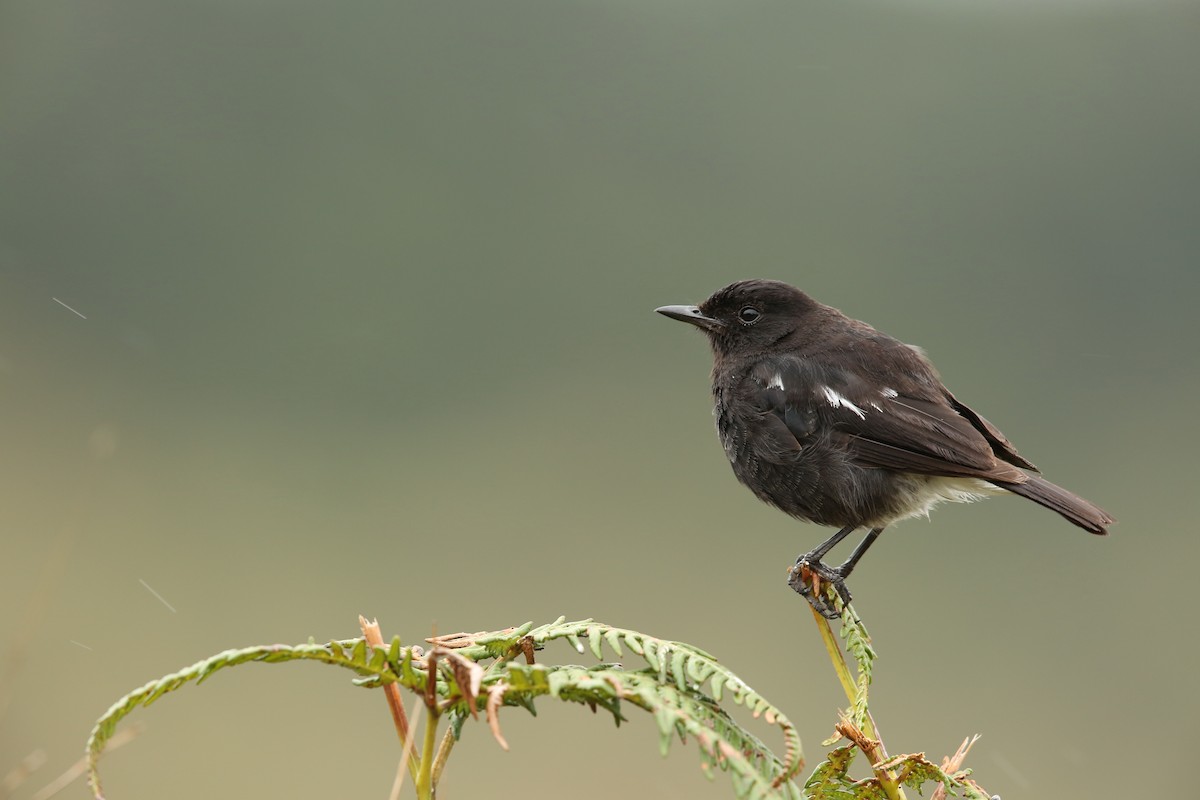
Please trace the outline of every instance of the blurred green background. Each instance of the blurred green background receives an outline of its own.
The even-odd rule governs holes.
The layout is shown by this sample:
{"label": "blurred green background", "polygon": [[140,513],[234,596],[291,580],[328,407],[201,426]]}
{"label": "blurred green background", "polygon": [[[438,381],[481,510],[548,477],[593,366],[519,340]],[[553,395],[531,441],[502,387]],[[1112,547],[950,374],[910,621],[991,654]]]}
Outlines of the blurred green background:
{"label": "blurred green background", "polygon": [[[360,612],[412,642],[426,635],[586,616],[703,646],[797,719],[813,766],[844,702],[803,603],[784,586],[785,567],[827,534],[762,506],[732,478],[709,418],[707,346],[698,334],[652,313],[660,304],[694,302],[735,278],[777,277],[930,352],[954,392],[995,421],[1048,476],[1109,508],[1122,522],[1107,541],[1092,538],[1031,504],[1008,499],[946,509],[888,531],[851,583],[881,655],[872,706],[892,751],[951,752],[966,734],[984,734],[969,762],[987,789],[1009,799],[1126,796],[1124,773],[1185,770],[1195,746],[1195,572],[1200,546],[1194,527],[1200,213],[1200,7],[1190,2],[853,2],[168,2],[54,3],[8,0],[0,11],[0,774],[39,749],[47,763],[13,795],[25,799],[78,758],[93,720],[125,691],[229,646],[355,636]],[[352,688],[343,672],[291,665],[242,667],[136,714],[147,731],[102,763],[110,798],[387,797],[398,751],[381,695]],[[727,779],[706,783],[687,749],[659,759],[653,722],[634,714],[630,731],[545,701],[538,720],[506,712],[507,755],[476,725],[449,765],[443,797],[727,797]]]}

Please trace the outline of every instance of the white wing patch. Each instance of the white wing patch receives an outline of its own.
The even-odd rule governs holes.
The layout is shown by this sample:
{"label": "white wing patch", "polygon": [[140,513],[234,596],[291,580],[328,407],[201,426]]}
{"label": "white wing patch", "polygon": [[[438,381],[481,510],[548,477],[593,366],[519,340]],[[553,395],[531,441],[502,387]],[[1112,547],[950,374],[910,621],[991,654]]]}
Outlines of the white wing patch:
{"label": "white wing patch", "polygon": [[854,413],[861,419],[865,419],[865,412],[853,403],[830,387],[822,387],[822,391],[826,399],[833,408],[844,408]]}
{"label": "white wing patch", "polygon": [[766,388],[784,390],[784,386],[781,374],[777,371],[767,384]]}

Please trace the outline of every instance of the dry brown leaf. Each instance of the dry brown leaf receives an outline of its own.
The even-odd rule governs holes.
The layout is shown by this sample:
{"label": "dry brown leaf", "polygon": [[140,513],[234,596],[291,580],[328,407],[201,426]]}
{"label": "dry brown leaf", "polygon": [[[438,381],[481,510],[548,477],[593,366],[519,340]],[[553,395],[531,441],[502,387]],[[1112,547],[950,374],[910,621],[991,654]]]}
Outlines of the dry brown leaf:
{"label": "dry brown leaf", "polygon": [[503,750],[507,751],[510,747],[501,732],[498,717],[498,710],[503,700],[504,694],[509,685],[501,681],[487,688],[486,716],[489,726],[494,737]]}
{"label": "dry brown leaf", "polygon": [[479,664],[462,656],[455,651],[439,645],[434,647],[431,651],[431,657],[435,654],[445,659],[454,675],[454,679],[467,703],[468,709],[474,719],[478,719],[476,701],[480,692],[484,670]]}
{"label": "dry brown leaf", "polygon": [[[981,735],[977,734],[973,736],[965,738],[953,756],[943,758],[941,766],[943,772],[950,774],[960,770],[967,754]],[[946,791],[944,786],[939,784],[931,796],[931,800],[946,800]]]}

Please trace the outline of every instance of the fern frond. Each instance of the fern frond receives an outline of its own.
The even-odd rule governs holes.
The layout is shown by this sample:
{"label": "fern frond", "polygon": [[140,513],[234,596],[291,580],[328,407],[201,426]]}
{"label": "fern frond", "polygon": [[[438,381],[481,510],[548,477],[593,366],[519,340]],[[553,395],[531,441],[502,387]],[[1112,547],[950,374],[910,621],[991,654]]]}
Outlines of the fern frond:
{"label": "fern frond", "polygon": [[98,721],[89,738],[87,749],[88,782],[96,798],[103,798],[97,770],[98,758],[121,720],[139,706],[147,706],[169,692],[175,691],[192,681],[201,683],[222,669],[250,662],[277,663],[294,660],[310,660],[350,669],[363,678],[363,685],[381,685],[385,683],[400,683],[410,689],[423,690],[426,678],[423,672],[412,668],[412,648],[401,648],[397,637],[387,650],[369,648],[364,640],[334,641],[326,645],[307,644],[290,646],[272,645],[227,650],[177,672],[148,683],[117,701]]}
{"label": "fern frond", "polygon": [[[653,714],[659,729],[661,750],[665,756],[673,737],[693,738],[700,748],[706,773],[712,774],[714,767],[729,772],[739,798],[802,798],[797,785],[786,777],[787,766],[758,739],[739,726],[712,699],[690,690],[681,690],[670,682],[662,682],[656,670],[626,671],[615,665],[603,665],[589,669],[577,666],[549,666],[538,665],[510,665],[505,678],[512,690],[523,696],[546,694],[568,701],[602,707],[613,713],[618,722],[622,719],[617,709],[619,701],[624,701]],[[505,704],[517,704],[506,696]]]}
{"label": "fern frond", "polygon": [[[571,622],[561,617],[552,623],[536,627],[531,623],[498,631],[436,637],[428,654],[394,639],[385,647],[373,647],[361,638],[291,646],[274,645],[228,650],[138,688],[115,703],[97,722],[87,745],[88,780],[96,798],[103,798],[97,768],[98,759],[122,718],[193,681],[199,684],[224,668],[252,662],[316,661],[352,670],[355,684],[371,689],[395,683],[424,697],[433,714],[447,714],[454,739],[459,738],[466,720],[482,712],[496,739],[503,744],[498,715],[500,707],[522,707],[535,714],[535,700],[545,696],[607,710],[619,725],[624,704],[640,708],[652,715],[658,725],[660,749],[666,753],[674,737],[697,743],[705,773],[726,772],[740,800],[875,800],[886,796],[877,776],[887,773],[899,783],[919,790],[929,782],[942,785],[947,793],[976,800],[988,800],[988,795],[961,770],[949,773],[919,753],[895,757],[875,766],[875,777],[857,781],[847,775],[856,747],[849,744],[832,750],[800,790],[793,780],[803,764],[798,732],[783,713],[705,651],[691,645],[585,619]],[[851,610],[843,614],[842,637],[858,668],[850,720],[859,726],[867,714],[867,695],[875,653],[863,625]],[[579,654],[588,652],[602,662],[607,650],[621,659],[629,651],[645,661],[644,669],[625,669],[621,664],[601,663],[591,666],[517,663],[516,658],[543,649],[556,640],[564,640]],[[786,749],[782,759],[729,715],[721,704],[729,700],[781,731]]]}
{"label": "fern frond", "polygon": [[783,781],[791,780],[802,768],[804,762],[800,738],[795,727],[783,712],[749,687],[735,674],[719,663],[715,657],[697,647],[676,641],[659,639],[639,632],[607,625],[588,619],[570,622],[561,617],[553,623],[530,629],[528,634],[539,648],[556,639],[564,639],[579,646],[576,651],[582,652],[580,639],[587,639],[593,654],[599,659],[603,658],[603,644],[607,644],[618,657],[622,656],[621,643],[640,656],[657,675],[660,683],[672,682],[679,691],[700,694],[707,683],[714,703],[720,703],[727,690],[734,703],[746,707],[755,718],[761,717],[769,724],[779,727],[785,742]]}
{"label": "fern frond", "polygon": [[[466,718],[483,709],[495,733],[500,732],[495,712],[499,705],[523,707],[533,712],[535,698],[545,695],[609,711],[619,725],[622,701],[647,711],[657,720],[663,752],[674,736],[696,740],[706,773],[713,774],[713,766],[730,774],[738,798],[797,800],[803,796],[792,779],[803,765],[798,734],[786,716],[700,648],[586,620],[571,623],[562,619],[536,628],[531,623],[499,631],[438,637],[430,656],[437,656],[432,697],[439,711],[448,713],[456,739]],[[89,783],[96,798],[103,798],[97,767],[98,759],[122,718],[193,681],[200,683],[224,668],[252,662],[315,661],[349,669],[357,675],[353,683],[370,689],[393,683],[423,695],[431,678],[422,653],[393,639],[387,648],[370,646],[363,638],[291,646],[271,645],[225,651],[140,687],[119,700],[98,720],[87,745]],[[606,646],[619,656],[625,647],[643,657],[649,668],[635,672],[605,662],[589,668],[575,665],[517,664],[512,660],[517,654],[543,648],[554,639],[566,639],[580,654],[589,650],[600,659]],[[782,759],[730,717],[720,705],[722,692],[783,732],[787,752]],[[494,660],[485,672],[477,662]],[[701,690],[711,686],[711,698]]]}
{"label": "fern frond", "polygon": [[[846,774],[856,754],[855,744],[845,744],[828,753],[827,759],[816,767],[803,787],[809,800],[886,800],[887,794],[876,777],[855,781]],[[941,784],[949,796],[959,796],[972,800],[993,800],[984,790],[968,778],[970,771],[964,770],[949,774],[925,757],[923,753],[895,756],[875,767],[876,773],[883,771],[894,773],[901,784],[921,792],[927,783]]]}
{"label": "fern frond", "polygon": [[872,646],[870,637],[859,617],[854,613],[852,608],[847,607],[842,614],[841,636],[845,642],[846,649],[854,659],[857,667],[856,694],[851,710],[850,719],[858,727],[865,727],[868,705],[868,689],[871,683],[873,665],[877,656]]}

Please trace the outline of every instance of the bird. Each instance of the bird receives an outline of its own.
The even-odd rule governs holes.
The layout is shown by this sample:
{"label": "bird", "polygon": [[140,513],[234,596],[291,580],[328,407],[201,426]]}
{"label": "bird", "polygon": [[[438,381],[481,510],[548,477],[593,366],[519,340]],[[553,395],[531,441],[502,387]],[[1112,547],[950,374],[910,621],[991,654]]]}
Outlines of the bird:
{"label": "bird", "polygon": [[[971,502],[995,494],[1013,493],[1051,510],[1091,534],[1105,535],[1114,518],[1095,504],[1040,477],[1034,464],[1022,457],[999,429],[950,393],[923,349],[901,342],[781,281],[757,279],[736,282],[718,290],[699,305],[670,305],[656,308],[658,314],[696,326],[707,335],[713,353],[712,392],[717,432],[735,476],[761,500],[799,520],[839,529],[810,552],[798,556],[787,582],[826,618],[837,619],[842,612],[824,596],[819,581],[827,582],[847,608],[852,597],[845,580],[886,527],[910,517],[925,516],[940,502]],[[821,560],[838,544],[859,528],[867,533],[843,563],[832,568]]]}

